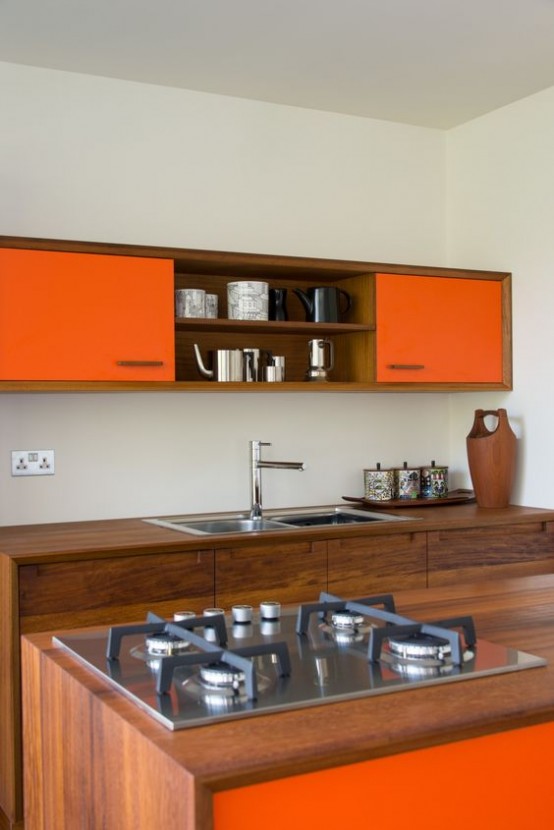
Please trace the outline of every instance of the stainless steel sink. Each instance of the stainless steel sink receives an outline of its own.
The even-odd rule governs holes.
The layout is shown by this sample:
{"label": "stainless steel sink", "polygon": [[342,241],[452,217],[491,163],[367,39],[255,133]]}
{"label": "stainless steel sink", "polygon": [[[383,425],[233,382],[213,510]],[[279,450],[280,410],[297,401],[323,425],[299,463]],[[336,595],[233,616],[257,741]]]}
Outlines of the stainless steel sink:
{"label": "stainless steel sink", "polygon": [[276,517],[278,521],[285,523],[289,526],[302,527],[331,526],[368,523],[395,520],[400,517],[392,516],[388,516],[381,513],[377,513],[345,511],[339,509],[329,512],[321,512],[298,514],[289,514]]}
{"label": "stainless steel sink", "polygon": [[189,533],[205,535],[240,533],[247,533],[281,529],[283,528],[283,523],[263,519],[255,520],[244,518],[224,518],[222,519],[213,519],[193,521],[189,519],[165,520],[156,520],[156,524],[166,526]]}
{"label": "stainless steel sink", "polygon": [[320,507],[292,509],[286,512],[275,510],[265,511],[266,518],[254,520],[243,514],[188,515],[146,519],[144,521],[174,530],[195,535],[208,535],[246,533],[291,530],[308,527],[316,527],[403,521],[411,517],[398,516],[379,512],[343,508],[339,506]]}

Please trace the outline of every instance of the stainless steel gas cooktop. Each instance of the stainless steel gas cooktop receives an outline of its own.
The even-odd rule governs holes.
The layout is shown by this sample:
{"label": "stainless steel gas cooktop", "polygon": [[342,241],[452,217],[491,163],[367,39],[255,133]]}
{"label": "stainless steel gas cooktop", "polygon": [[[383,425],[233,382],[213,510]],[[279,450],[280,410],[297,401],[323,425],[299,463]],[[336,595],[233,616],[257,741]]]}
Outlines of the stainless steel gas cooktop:
{"label": "stainless steel gas cooktop", "polygon": [[236,605],[227,617],[222,609],[205,609],[200,616],[191,611],[176,612],[171,622],[149,613],[145,623],[55,636],[54,642],[110,682],[135,703],[171,730],[192,727],[232,718],[252,716],[459,681],[546,665],[545,659],[477,638],[471,616],[421,622],[397,614],[392,594],[349,601],[327,594],[320,594],[319,602],[282,610],[278,602],[265,602],[257,610],[248,605]]}

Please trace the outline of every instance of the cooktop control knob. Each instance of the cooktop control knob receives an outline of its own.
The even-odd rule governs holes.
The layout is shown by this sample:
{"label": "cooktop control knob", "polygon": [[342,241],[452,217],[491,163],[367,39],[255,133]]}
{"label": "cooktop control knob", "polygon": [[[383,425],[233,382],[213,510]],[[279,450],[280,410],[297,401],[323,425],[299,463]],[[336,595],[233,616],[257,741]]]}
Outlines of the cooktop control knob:
{"label": "cooktop control knob", "polygon": [[253,610],[252,605],[242,604],[232,606],[232,617],[234,623],[251,623],[253,616]]}
{"label": "cooktop control knob", "polygon": [[263,620],[279,620],[281,613],[281,605],[279,602],[271,601],[264,601],[260,603],[260,615]]}

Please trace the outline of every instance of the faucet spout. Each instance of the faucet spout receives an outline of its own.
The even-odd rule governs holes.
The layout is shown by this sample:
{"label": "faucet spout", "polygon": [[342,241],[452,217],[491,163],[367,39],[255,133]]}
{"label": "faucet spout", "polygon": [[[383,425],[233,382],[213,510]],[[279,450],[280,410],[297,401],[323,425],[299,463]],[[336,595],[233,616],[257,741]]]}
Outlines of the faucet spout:
{"label": "faucet spout", "polygon": [[251,501],[250,518],[253,520],[260,520],[263,518],[262,499],[262,488],[261,469],[282,469],[305,470],[304,462],[283,462],[262,460],[261,454],[263,446],[271,446],[269,442],[255,441],[250,441],[251,494]]}

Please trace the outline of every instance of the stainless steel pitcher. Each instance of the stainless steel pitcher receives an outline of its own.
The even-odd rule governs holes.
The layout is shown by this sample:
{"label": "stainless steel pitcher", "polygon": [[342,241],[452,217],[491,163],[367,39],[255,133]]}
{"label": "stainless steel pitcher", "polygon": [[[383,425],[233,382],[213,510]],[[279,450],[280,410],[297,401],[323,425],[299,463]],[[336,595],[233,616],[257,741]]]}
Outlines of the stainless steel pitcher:
{"label": "stainless steel pitcher", "polygon": [[314,339],[309,341],[308,346],[309,353],[308,364],[308,369],[306,375],[306,380],[311,381],[326,381],[328,372],[332,370],[334,366],[334,350],[332,341],[325,339]]}
{"label": "stainless steel pitcher", "polygon": [[199,348],[197,344],[193,344],[197,367],[200,374],[209,379],[219,382],[242,382],[244,379],[244,357],[243,350],[239,349],[228,349],[214,350],[210,352],[212,369],[205,367]]}

